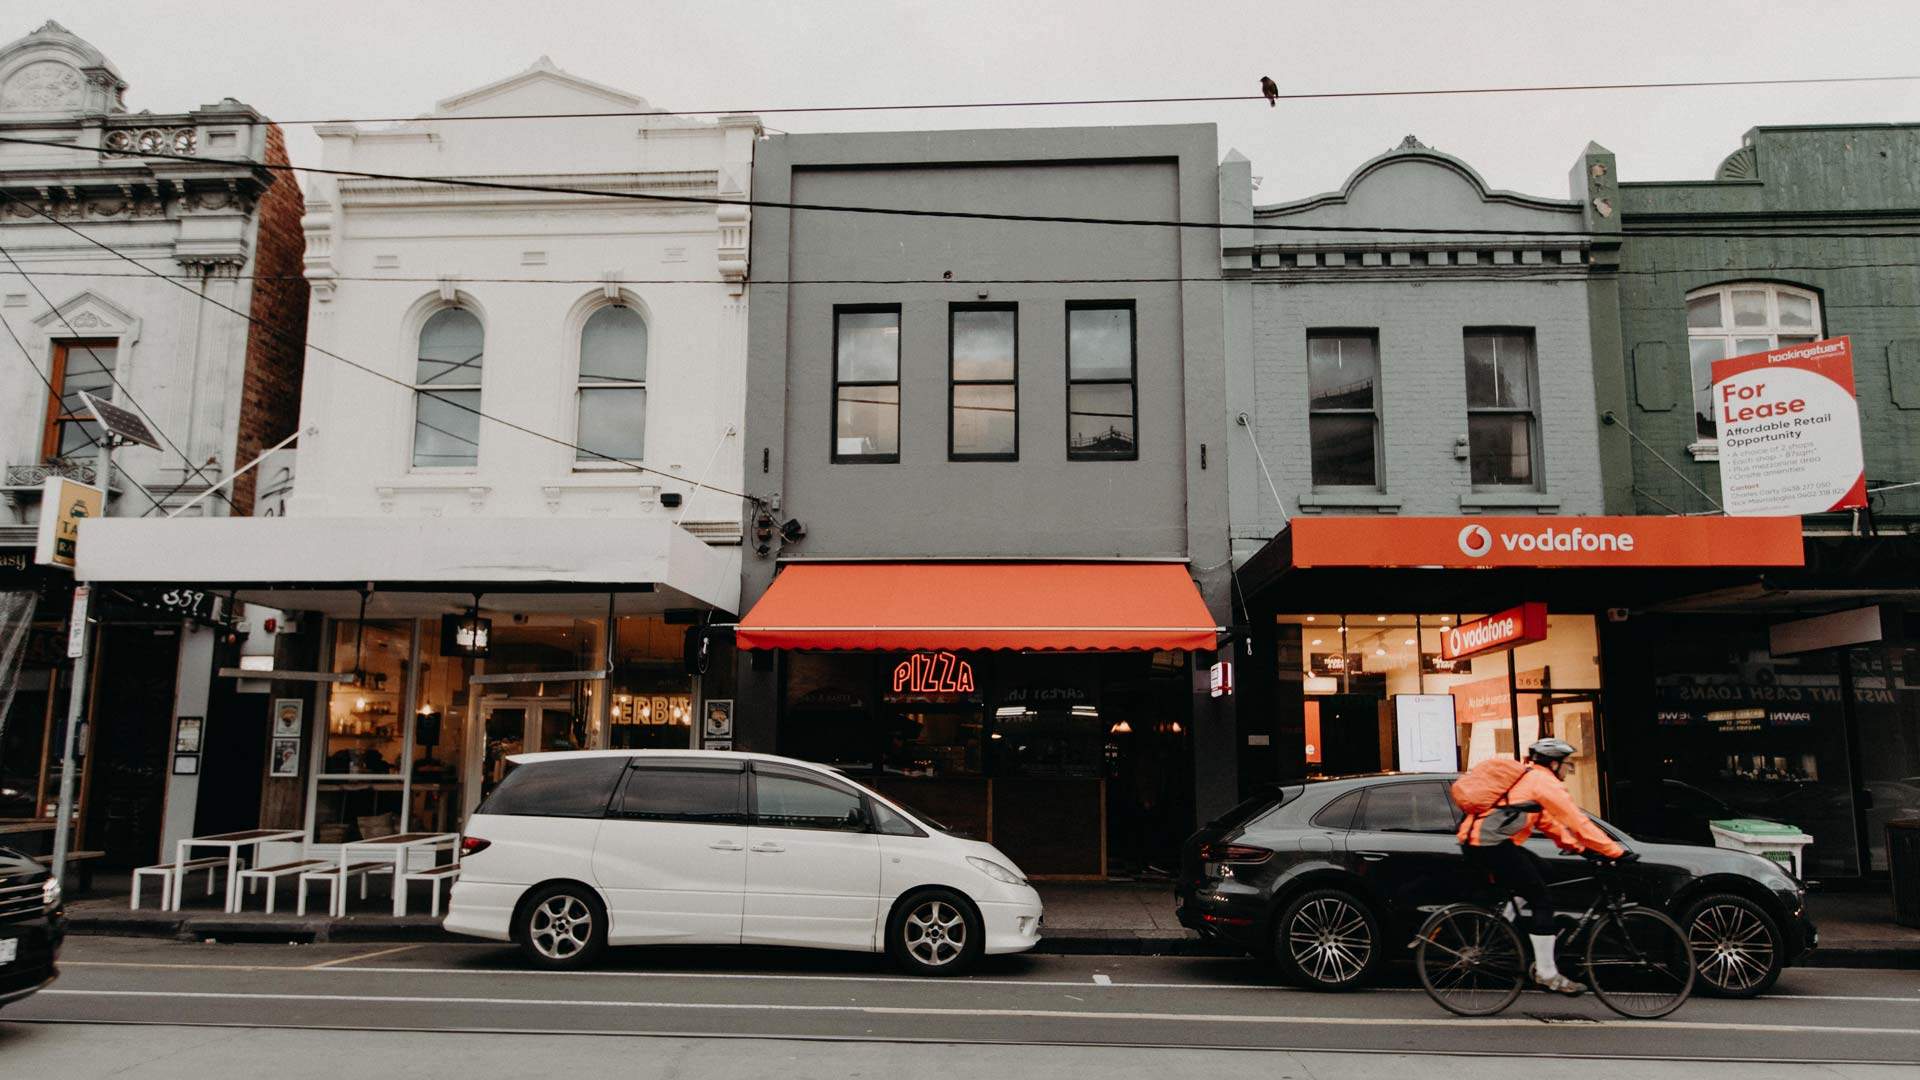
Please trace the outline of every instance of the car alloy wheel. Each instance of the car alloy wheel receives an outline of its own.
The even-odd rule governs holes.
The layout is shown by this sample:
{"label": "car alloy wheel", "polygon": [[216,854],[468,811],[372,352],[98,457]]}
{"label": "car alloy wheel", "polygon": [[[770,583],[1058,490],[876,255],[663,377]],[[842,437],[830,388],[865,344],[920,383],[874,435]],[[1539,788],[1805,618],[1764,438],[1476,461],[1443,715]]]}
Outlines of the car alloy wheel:
{"label": "car alloy wheel", "polygon": [[535,907],[529,919],[528,937],[534,949],[548,959],[563,962],[575,959],[591,945],[594,923],[594,913],[578,898],[567,892],[549,897]]}
{"label": "car alloy wheel", "polygon": [[968,930],[964,914],[953,904],[941,899],[929,899],[916,904],[907,914],[902,929],[902,942],[909,955],[928,968],[941,968],[957,960],[965,953],[968,940]]}
{"label": "car alloy wheel", "polygon": [[1778,935],[1770,919],[1751,901],[1732,895],[1713,895],[1692,907],[1686,925],[1690,945],[1704,990],[1724,996],[1745,997],[1763,993],[1777,979],[1780,963]]}
{"label": "car alloy wheel", "polygon": [[1276,944],[1276,952],[1287,972],[1312,986],[1323,989],[1345,989],[1363,985],[1374,964],[1377,936],[1374,920],[1357,898],[1343,892],[1329,890],[1306,894],[1287,908]]}

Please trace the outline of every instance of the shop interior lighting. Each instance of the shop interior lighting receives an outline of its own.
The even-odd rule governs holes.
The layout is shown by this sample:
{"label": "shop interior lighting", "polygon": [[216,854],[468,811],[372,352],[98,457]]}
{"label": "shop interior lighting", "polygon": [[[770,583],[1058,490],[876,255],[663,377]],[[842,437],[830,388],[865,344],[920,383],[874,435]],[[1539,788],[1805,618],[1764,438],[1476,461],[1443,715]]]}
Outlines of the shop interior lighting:
{"label": "shop interior lighting", "polygon": [[1110,734],[1131,734],[1133,730],[1127,720],[1123,719],[1114,724],[1110,729]]}
{"label": "shop interior lighting", "polygon": [[1075,705],[1071,710],[1074,715],[1079,716],[1098,716],[1098,711],[1096,707],[1090,706],[1081,706]]}
{"label": "shop interior lighting", "polygon": [[1315,638],[1311,640],[1310,644],[1315,645],[1321,645],[1324,641],[1320,638]]}

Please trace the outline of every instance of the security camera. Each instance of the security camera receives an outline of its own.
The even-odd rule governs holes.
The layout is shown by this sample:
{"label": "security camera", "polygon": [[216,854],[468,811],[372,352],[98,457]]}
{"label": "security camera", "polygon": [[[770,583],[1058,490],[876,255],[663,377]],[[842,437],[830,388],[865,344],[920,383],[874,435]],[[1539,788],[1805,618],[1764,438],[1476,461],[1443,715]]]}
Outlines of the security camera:
{"label": "security camera", "polygon": [[1623,623],[1629,620],[1630,614],[1630,610],[1625,607],[1614,607],[1607,609],[1606,614],[1608,621],[1616,623]]}

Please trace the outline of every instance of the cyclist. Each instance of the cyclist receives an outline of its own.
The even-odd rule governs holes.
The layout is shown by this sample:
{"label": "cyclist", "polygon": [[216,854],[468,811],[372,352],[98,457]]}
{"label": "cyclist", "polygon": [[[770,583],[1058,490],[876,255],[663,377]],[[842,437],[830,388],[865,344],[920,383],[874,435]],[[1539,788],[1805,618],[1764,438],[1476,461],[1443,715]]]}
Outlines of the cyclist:
{"label": "cyclist", "polygon": [[1452,798],[1466,815],[1457,834],[1468,862],[1490,875],[1508,894],[1520,896],[1530,909],[1526,929],[1533,948],[1532,979],[1542,987],[1563,994],[1580,994],[1585,987],[1559,973],[1555,959],[1555,919],[1551,898],[1539,859],[1523,845],[1536,826],[1565,851],[1616,860],[1628,859],[1629,852],[1596,825],[1574,802],[1563,782],[1574,747],[1561,739],[1545,738],[1530,745],[1526,763],[1498,756],[1479,763],[1452,785]]}

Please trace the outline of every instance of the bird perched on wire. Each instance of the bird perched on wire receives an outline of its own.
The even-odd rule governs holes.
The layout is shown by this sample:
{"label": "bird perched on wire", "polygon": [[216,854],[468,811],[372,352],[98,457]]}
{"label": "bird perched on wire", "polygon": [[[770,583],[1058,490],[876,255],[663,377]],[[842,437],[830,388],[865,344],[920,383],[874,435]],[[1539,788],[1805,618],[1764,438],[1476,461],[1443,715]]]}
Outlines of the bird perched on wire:
{"label": "bird perched on wire", "polygon": [[1262,76],[1260,82],[1262,92],[1271,107],[1276,107],[1279,94],[1279,89],[1276,83],[1268,76]]}

